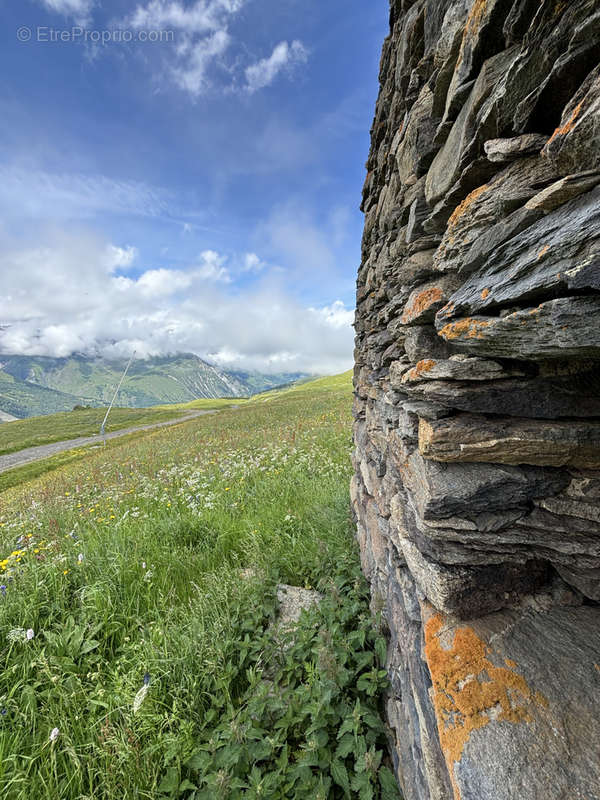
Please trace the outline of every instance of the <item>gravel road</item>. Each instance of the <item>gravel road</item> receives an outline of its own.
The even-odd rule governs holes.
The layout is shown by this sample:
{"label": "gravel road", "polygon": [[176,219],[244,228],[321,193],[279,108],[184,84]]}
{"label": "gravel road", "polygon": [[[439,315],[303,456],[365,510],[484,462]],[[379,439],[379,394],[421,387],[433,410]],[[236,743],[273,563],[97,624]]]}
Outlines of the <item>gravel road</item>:
{"label": "gravel road", "polygon": [[[47,458],[60,452],[74,449],[84,446],[96,444],[100,445],[103,440],[98,434],[90,437],[83,437],[25,449],[11,454],[0,456],[0,473],[2,473],[25,464]],[[203,415],[216,413],[216,410],[198,410],[181,417],[164,422],[129,428],[107,433],[106,440],[117,438],[135,432],[154,429],[178,424]]]}

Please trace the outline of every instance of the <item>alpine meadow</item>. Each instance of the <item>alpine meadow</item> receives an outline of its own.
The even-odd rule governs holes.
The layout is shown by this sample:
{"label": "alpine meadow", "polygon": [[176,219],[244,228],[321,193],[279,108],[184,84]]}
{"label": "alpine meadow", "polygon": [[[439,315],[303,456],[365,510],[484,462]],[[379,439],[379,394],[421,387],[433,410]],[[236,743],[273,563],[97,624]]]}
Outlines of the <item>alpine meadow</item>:
{"label": "alpine meadow", "polygon": [[[13,800],[125,800],[157,798],[397,798],[394,776],[384,760],[385,738],[378,700],[387,683],[385,669],[386,644],[371,616],[349,512],[351,429],[351,389],[349,373],[258,396],[240,406],[82,453],[74,463],[60,467],[48,462],[45,475],[0,493],[2,667],[0,674],[0,780],[4,797]],[[321,603],[302,613],[296,626],[281,628],[276,621],[278,583],[321,591]]]}

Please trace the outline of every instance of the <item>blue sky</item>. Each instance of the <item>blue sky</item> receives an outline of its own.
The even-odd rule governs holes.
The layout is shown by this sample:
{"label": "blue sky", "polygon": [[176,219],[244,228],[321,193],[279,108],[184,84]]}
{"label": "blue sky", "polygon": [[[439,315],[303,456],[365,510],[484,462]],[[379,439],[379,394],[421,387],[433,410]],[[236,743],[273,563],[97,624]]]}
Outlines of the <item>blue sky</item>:
{"label": "blue sky", "polygon": [[[355,0],[107,0],[4,0],[1,7],[3,44],[0,50],[0,323],[8,326],[0,335],[0,352],[63,355],[76,351],[125,355],[135,348],[141,355],[191,350],[226,365],[264,369],[335,371],[351,365],[354,287],[363,221],[358,208],[376,94],[379,53],[387,28],[387,2]],[[140,38],[162,36],[163,42],[140,42]]]}

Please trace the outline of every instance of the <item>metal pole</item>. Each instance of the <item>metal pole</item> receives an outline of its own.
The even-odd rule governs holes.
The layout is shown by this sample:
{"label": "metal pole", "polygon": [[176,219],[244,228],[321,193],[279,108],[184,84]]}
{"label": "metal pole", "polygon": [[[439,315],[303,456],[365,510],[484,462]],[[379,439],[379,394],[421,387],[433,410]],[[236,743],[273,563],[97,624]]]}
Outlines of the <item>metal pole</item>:
{"label": "metal pole", "polygon": [[113,406],[119,391],[134,358],[137,351],[133,351],[133,352],[114,394],[101,426],[100,433],[101,436],[104,437],[104,446],[106,443],[105,430],[105,426],[110,412]]}

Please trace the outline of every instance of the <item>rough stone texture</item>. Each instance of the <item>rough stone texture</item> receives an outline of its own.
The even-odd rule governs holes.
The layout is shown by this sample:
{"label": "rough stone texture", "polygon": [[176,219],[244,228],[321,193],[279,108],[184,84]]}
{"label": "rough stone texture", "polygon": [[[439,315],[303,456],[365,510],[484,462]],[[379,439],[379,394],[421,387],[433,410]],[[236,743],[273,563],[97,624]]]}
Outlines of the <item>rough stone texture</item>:
{"label": "rough stone texture", "polygon": [[357,285],[355,399],[355,475],[351,488],[363,568],[371,584],[373,610],[381,610],[389,631],[390,692],[386,702],[398,779],[408,800],[600,800],[600,301],[600,6],[593,0],[391,0],[391,32],[383,47],[378,98],[363,197],[365,220],[362,263]]}

